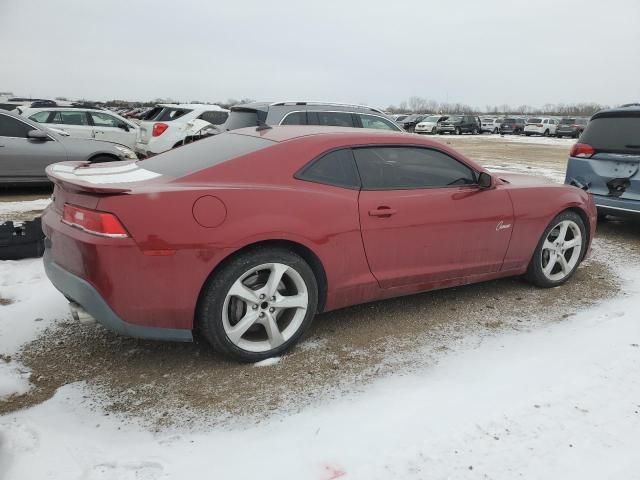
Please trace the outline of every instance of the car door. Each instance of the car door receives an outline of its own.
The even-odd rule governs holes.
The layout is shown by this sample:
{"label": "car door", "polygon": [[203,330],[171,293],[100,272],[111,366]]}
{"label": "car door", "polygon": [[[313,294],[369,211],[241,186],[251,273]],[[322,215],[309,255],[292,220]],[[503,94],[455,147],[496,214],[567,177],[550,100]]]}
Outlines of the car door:
{"label": "car door", "polygon": [[494,188],[482,189],[476,184],[477,174],[462,162],[437,149],[418,147],[376,146],[353,149],[362,184],[362,190],[359,197],[359,209],[363,242],[370,268],[382,288],[389,288],[415,284],[435,284],[445,280],[499,271],[509,244],[513,219],[513,209],[508,193],[499,185]]}
{"label": "car door", "polygon": [[134,125],[130,123],[103,112],[88,112],[90,118],[93,125],[94,138],[96,139],[123,145],[133,149],[135,146],[137,135],[137,129]]}
{"label": "car door", "polygon": [[35,129],[30,125],[10,116],[0,114],[0,183],[13,179],[22,180],[36,180],[45,178],[45,167],[52,163],[67,160],[66,152],[63,146],[51,136],[46,139],[38,139],[28,138],[28,132]]}
{"label": "car door", "polygon": [[90,122],[87,112],[80,110],[66,110],[62,111],[55,111],[54,115],[49,119],[50,126],[65,131],[71,136],[77,138],[85,138],[89,139],[94,138],[94,134],[93,127]]}

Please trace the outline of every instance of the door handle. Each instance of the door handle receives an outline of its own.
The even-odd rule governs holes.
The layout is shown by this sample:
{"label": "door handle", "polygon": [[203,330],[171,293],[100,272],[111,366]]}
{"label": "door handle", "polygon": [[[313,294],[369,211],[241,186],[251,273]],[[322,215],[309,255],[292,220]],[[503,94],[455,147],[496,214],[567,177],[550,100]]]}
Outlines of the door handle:
{"label": "door handle", "polygon": [[369,212],[369,216],[380,217],[389,217],[397,213],[397,210],[389,207],[381,206],[374,210],[370,210]]}

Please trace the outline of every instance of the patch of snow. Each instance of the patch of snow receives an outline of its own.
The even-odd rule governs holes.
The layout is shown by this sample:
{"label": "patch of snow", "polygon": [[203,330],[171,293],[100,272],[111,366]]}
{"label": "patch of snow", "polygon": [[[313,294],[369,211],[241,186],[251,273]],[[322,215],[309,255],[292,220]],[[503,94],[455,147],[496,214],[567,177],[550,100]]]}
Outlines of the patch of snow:
{"label": "patch of snow", "polygon": [[34,339],[56,319],[67,318],[69,313],[68,303],[62,294],[55,289],[46,276],[42,259],[29,259],[17,261],[0,261],[0,297],[10,300],[10,304],[0,306],[0,354],[7,355],[14,355],[22,345]]}
{"label": "patch of snow", "polygon": [[[0,297],[9,303],[5,305],[0,305],[0,356],[9,357],[18,352],[23,345],[35,339],[54,321],[68,316],[68,302],[51,284],[45,274],[42,259],[29,259],[17,261],[0,261]],[[31,387],[28,370],[17,361],[3,362],[0,357],[0,399],[5,399],[11,396],[26,393]]]}
{"label": "patch of snow", "polygon": [[45,198],[43,199],[39,199],[26,201],[22,201],[0,202],[0,218],[5,218],[9,221],[12,214],[19,214],[34,211],[43,211],[51,202],[50,198]]}
{"label": "patch of snow", "polygon": [[7,362],[0,360],[0,402],[8,400],[11,397],[15,395],[20,395],[27,392],[31,387],[29,380],[30,374],[29,370],[12,361]]}
{"label": "patch of snow", "polygon": [[272,366],[277,364],[281,361],[282,357],[272,357],[261,361],[256,362],[252,365],[255,367],[265,367]]}
{"label": "patch of snow", "polygon": [[474,348],[440,357],[439,363],[421,372],[379,380],[360,393],[249,427],[193,431],[177,428],[152,432],[105,414],[91,400],[91,390],[82,384],[65,385],[51,399],[31,409],[10,414],[0,419],[0,477],[12,479],[143,479],[152,480],[200,477],[246,479],[258,478],[361,479],[485,478],[504,479],[573,478],[583,480],[609,478],[636,478],[640,463],[636,448],[640,441],[640,326],[635,314],[640,306],[640,266],[629,261],[619,271],[624,281],[624,295],[578,313],[566,321],[530,331],[485,337]]}
{"label": "patch of snow", "polygon": [[559,170],[550,168],[545,168],[538,166],[534,166],[509,162],[510,163],[496,164],[484,164],[483,166],[493,173],[520,173],[539,176],[543,176],[557,183],[564,183],[565,177],[565,173]]}
{"label": "patch of snow", "polygon": [[[450,137],[456,140],[469,139],[477,139],[500,142],[517,143],[540,145],[547,145],[566,146],[568,150],[577,140],[573,138],[562,138],[536,136],[503,135],[505,136],[491,134],[479,136],[473,135],[462,135]],[[436,138],[442,141],[449,138],[448,136],[438,136]]]}

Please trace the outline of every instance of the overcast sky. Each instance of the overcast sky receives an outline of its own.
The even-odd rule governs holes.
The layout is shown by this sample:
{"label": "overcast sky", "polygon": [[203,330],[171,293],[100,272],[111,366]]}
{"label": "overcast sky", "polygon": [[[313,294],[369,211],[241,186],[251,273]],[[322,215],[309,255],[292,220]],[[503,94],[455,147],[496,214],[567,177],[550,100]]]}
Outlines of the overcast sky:
{"label": "overcast sky", "polygon": [[584,102],[611,104],[640,101],[640,0],[414,0],[354,1],[343,0],[179,1],[145,0],[0,0],[0,90],[37,97],[145,100],[169,97],[180,100],[222,101],[231,98],[250,98],[258,100],[327,100],[364,103],[382,108],[414,96],[478,106]]}

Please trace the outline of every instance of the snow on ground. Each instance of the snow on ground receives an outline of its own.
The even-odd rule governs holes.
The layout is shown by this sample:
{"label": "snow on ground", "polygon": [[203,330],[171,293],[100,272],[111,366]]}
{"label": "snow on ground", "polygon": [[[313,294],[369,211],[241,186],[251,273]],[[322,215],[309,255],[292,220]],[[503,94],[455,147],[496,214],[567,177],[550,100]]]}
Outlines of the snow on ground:
{"label": "snow on ground", "polygon": [[[520,143],[538,145],[548,145],[565,146],[569,147],[578,141],[573,138],[561,138],[537,136],[513,135],[503,135],[505,136],[491,134],[479,136],[471,135],[459,135],[452,137],[457,140],[460,139],[477,139],[500,142],[501,143]],[[447,136],[442,135],[435,137],[441,140],[448,138]]]}
{"label": "snow on ground", "polygon": [[14,214],[18,214],[36,211],[42,211],[48,206],[51,201],[50,198],[44,198],[42,199],[24,201],[0,202],[0,220],[10,220]]}
{"label": "snow on ground", "polygon": [[533,167],[524,163],[506,162],[502,164],[484,164],[483,166],[493,173],[519,173],[539,176],[543,176],[558,183],[564,183],[565,177],[565,173],[557,169],[549,168],[545,168],[538,166]]}
{"label": "snow on ground", "polygon": [[[154,480],[198,477],[248,479],[375,479],[558,478],[569,479],[636,478],[640,467],[637,446],[640,442],[640,329],[636,313],[640,306],[640,266],[612,249],[611,261],[624,280],[623,295],[567,319],[526,333],[506,333],[482,338],[477,347],[440,357],[439,363],[421,372],[380,379],[362,392],[296,413],[287,412],[252,426],[191,430],[176,428],[152,432],[131,421],[105,415],[92,400],[92,390],[83,384],[72,384],[59,389],[53,398],[33,408],[0,417],[0,479]],[[35,285],[45,297],[38,304],[51,315],[62,307],[58,298],[49,298],[36,267],[28,264],[21,283]],[[18,287],[11,293],[19,299],[29,295]],[[4,331],[3,343],[20,344]],[[36,317],[42,312],[29,311],[26,318]]]}
{"label": "snow on ground", "polygon": [[42,260],[38,258],[19,261],[0,261],[0,332],[0,401],[5,400],[12,395],[26,392],[29,388],[29,380],[28,369],[10,359],[24,344],[34,339],[56,319],[68,317],[68,304],[62,295],[54,288],[45,275]]}

